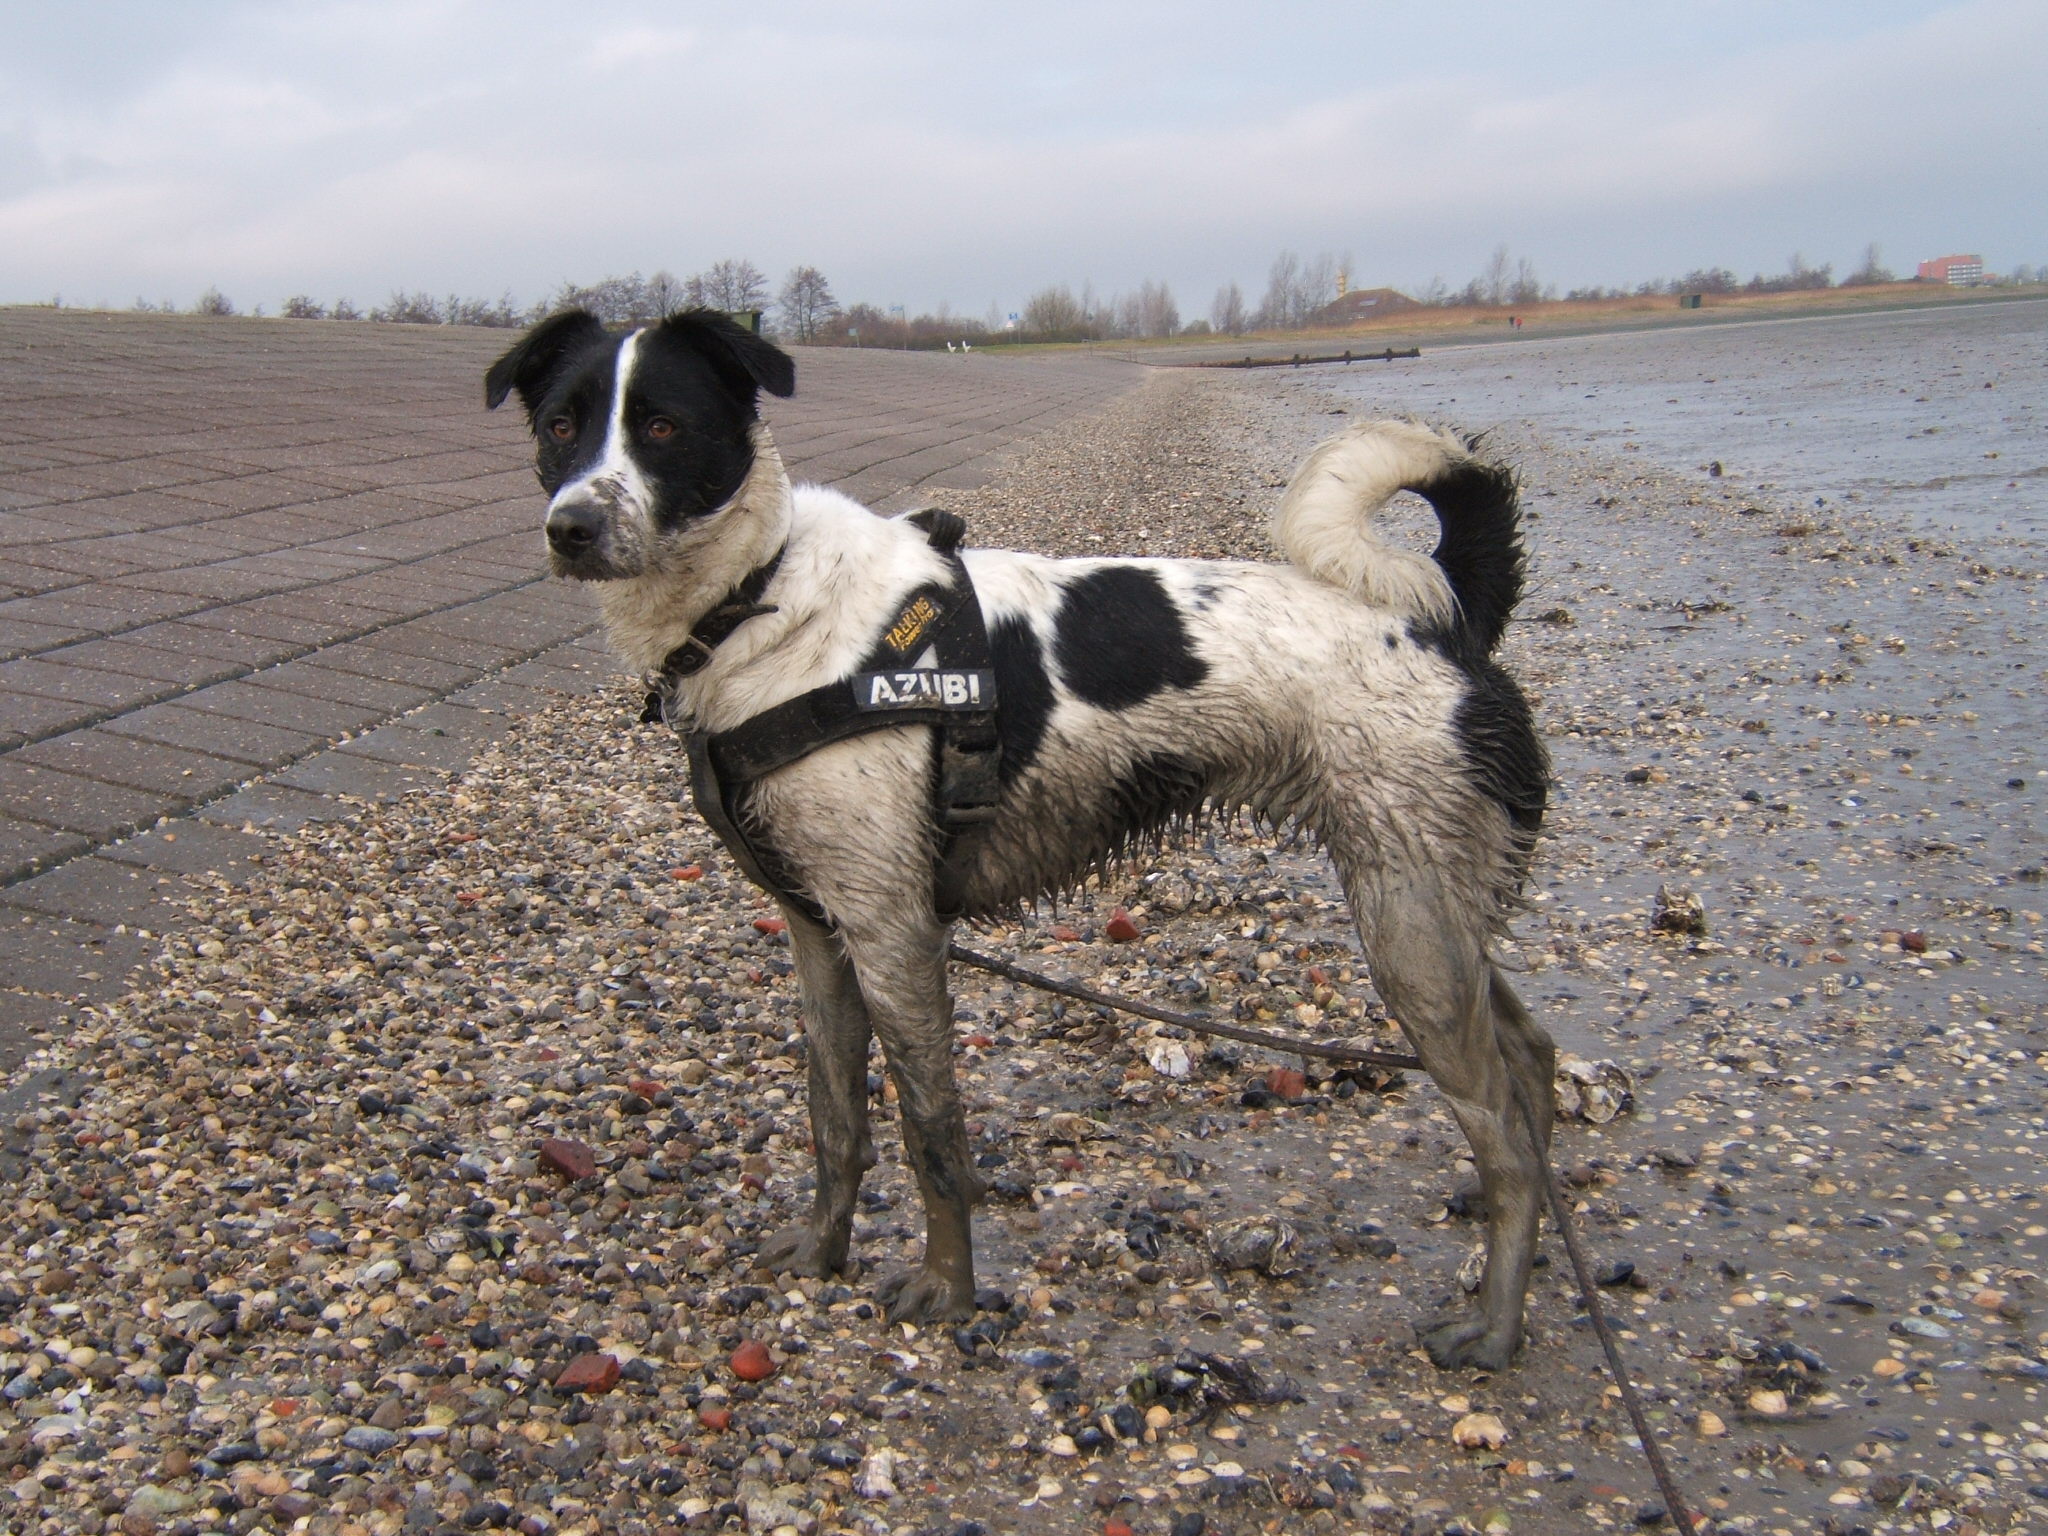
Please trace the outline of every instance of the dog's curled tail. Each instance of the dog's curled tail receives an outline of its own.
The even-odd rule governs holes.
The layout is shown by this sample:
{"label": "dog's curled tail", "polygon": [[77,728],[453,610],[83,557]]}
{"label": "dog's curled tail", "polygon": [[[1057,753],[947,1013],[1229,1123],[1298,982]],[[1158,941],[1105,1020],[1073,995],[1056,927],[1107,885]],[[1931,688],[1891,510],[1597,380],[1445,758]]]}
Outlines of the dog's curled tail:
{"label": "dog's curled tail", "polygon": [[[1385,420],[1359,424],[1317,446],[1297,470],[1273,515],[1271,535],[1282,553],[1305,572],[1372,605],[1411,615],[1478,656],[1495,650],[1522,590],[1525,562],[1515,478],[1510,470],[1476,456],[1471,444],[1453,434],[1410,421]],[[1431,558],[1392,546],[1377,536],[1373,521],[1391,498],[1403,490],[1421,495],[1435,511],[1442,534]]]}

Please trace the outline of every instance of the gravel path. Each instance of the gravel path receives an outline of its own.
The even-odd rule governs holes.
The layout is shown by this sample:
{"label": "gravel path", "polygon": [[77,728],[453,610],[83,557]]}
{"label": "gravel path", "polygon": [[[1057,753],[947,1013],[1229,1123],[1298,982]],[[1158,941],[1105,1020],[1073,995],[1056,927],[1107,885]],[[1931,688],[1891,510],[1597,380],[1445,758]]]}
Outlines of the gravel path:
{"label": "gravel path", "polygon": [[[637,1533],[683,1528],[869,1532],[1579,1531],[1633,1525],[1651,1495],[1559,1261],[1537,1274],[1526,1355],[1501,1377],[1442,1377],[1413,1345],[1477,1245],[1457,1131],[1426,1081],[1291,1073],[1298,1060],[1181,1041],[959,972],[960,1067],[994,1197],[977,1222],[985,1312],[964,1331],[889,1328],[870,1305],[868,1277],[779,1283],[752,1270],[753,1247],[809,1201],[801,1042],[785,944],[684,804],[679,753],[622,692],[532,716],[456,782],[286,838],[246,888],[219,888],[147,990],[100,1009],[34,1065],[69,1075],[16,1122],[15,1220],[0,1241],[0,1517],[14,1530]],[[2039,1268],[2043,1223],[2040,855],[2030,808],[2040,700],[2006,661],[2041,643],[2039,567],[1888,533],[1866,516],[1753,504],[1732,488],[1505,430],[1494,446],[1523,464],[1539,547],[1537,589],[1509,645],[1557,753],[1558,797],[1522,942],[1523,990],[1568,1049],[1617,1060],[1635,1081],[1632,1113],[1560,1127],[1558,1152],[1687,1487],[1737,1531],[2023,1531],[2048,1518]],[[1281,1028],[1389,1042],[1329,873],[1309,848],[1225,828],[979,941],[1052,970]],[[1259,522],[1292,462],[1349,405],[1310,380],[1165,375],[1095,420],[1040,441],[990,488],[955,499],[979,539],[1065,551],[1263,554]],[[879,1077],[880,1149],[855,1244],[869,1266],[910,1255],[920,1219]],[[1650,931],[1660,884],[1700,895],[1706,936]],[[1144,937],[1106,941],[1119,904]]]}

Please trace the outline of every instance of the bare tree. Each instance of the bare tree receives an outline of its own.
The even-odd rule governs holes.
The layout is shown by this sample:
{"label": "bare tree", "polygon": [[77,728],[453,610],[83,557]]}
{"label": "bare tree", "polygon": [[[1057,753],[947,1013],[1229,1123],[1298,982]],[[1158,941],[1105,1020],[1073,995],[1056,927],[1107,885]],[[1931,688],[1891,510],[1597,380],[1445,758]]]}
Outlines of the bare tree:
{"label": "bare tree", "polygon": [[360,321],[365,317],[348,298],[343,297],[337,300],[331,312],[331,318],[338,321]]}
{"label": "bare tree", "polygon": [[1540,302],[1544,296],[1543,286],[1531,261],[1525,257],[1518,260],[1514,277],[1508,287],[1507,298],[1510,303],[1517,305],[1526,305]]}
{"label": "bare tree", "polygon": [[370,310],[369,319],[375,322],[409,324],[442,324],[444,317],[440,304],[427,292],[412,293],[402,290],[395,290],[385,304]]}
{"label": "bare tree", "polygon": [[1223,334],[1234,335],[1242,334],[1247,327],[1248,321],[1242,293],[1237,283],[1232,281],[1217,291],[1211,307],[1211,320],[1215,330]]}
{"label": "bare tree", "polygon": [[733,312],[762,309],[766,307],[768,289],[766,277],[748,260],[729,258],[719,261],[686,284],[686,292],[694,289],[693,297],[705,307]]}
{"label": "bare tree", "polygon": [[287,298],[281,311],[282,317],[300,319],[322,319],[326,317],[326,307],[307,295],[299,294]]}
{"label": "bare tree", "polygon": [[1295,292],[1300,273],[1300,258],[1292,250],[1283,250],[1274,260],[1269,270],[1268,286],[1257,316],[1259,323],[1273,327],[1284,327],[1291,324]]}
{"label": "bare tree", "polygon": [[646,280],[644,287],[644,297],[650,318],[663,318],[687,306],[684,294],[684,284],[663,268]]}
{"label": "bare tree", "polygon": [[1843,278],[1842,286],[1862,286],[1896,282],[1895,275],[1884,266],[1880,247],[1875,241],[1867,246],[1860,268]]}
{"label": "bare tree", "polygon": [[1478,280],[1483,302],[1496,307],[1508,301],[1512,284],[1509,247],[1502,243],[1495,248]]}
{"label": "bare tree", "polygon": [[808,343],[815,339],[820,326],[840,309],[823,272],[813,266],[804,265],[791,269],[777,297],[781,324],[796,341]]}
{"label": "bare tree", "polygon": [[217,287],[210,286],[193,305],[193,313],[200,315],[217,316],[231,316],[237,312],[233,302],[220,292]]}
{"label": "bare tree", "polygon": [[1141,286],[1138,296],[1138,323],[1137,334],[1144,337],[1162,337],[1174,335],[1181,328],[1178,307],[1166,283],[1147,280]]}
{"label": "bare tree", "polygon": [[1022,311],[1021,328],[1028,333],[1049,339],[1081,339],[1086,335],[1090,318],[1081,301],[1076,299],[1071,289],[1063,284],[1047,287],[1032,295]]}

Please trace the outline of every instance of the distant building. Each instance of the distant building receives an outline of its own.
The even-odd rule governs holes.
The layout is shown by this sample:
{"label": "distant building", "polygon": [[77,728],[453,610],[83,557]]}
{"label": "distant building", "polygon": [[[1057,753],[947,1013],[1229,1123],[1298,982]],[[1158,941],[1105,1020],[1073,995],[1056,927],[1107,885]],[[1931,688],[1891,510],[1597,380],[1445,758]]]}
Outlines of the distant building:
{"label": "distant building", "polygon": [[1971,254],[1947,255],[1919,263],[1917,273],[1919,281],[1938,283],[1954,286],[1973,286],[1981,284],[1985,279],[1985,268],[1981,256]]}
{"label": "distant building", "polygon": [[1314,312],[1308,319],[1313,326],[1332,326],[1354,323],[1404,309],[1418,307],[1416,301],[1390,287],[1343,291],[1337,299]]}

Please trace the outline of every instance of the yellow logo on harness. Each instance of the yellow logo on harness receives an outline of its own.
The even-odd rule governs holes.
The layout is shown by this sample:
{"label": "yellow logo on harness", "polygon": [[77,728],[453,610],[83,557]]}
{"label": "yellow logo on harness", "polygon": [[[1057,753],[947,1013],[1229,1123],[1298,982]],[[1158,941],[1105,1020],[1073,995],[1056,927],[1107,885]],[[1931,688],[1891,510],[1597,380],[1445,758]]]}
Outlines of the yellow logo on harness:
{"label": "yellow logo on harness", "polygon": [[890,647],[900,653],[905,653],[916,643],[939,616],[938,611],[929,598],[921,596],[906,609],[886,633],[885,638]]}

